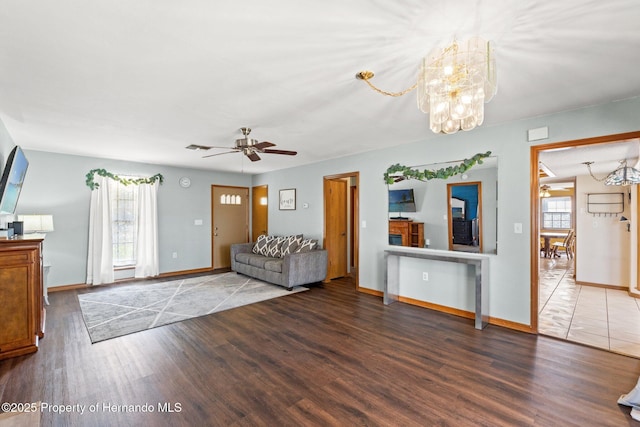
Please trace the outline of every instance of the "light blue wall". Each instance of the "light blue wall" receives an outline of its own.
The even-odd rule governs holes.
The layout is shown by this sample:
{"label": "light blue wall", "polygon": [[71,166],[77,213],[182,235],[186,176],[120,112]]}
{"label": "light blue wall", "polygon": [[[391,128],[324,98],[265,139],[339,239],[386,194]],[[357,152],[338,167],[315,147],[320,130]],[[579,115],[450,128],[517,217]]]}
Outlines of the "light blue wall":
{"label": "light blue wall", "polygon": [[[114,160],[57,154],[38,151],[24,150],[30,163],[16,214],[53,214],[55,231],[46,236],[44,248],[45,261],[51,265],[47,285],[54,286],[85,283],[88,237],[90,190],[85,183],[85,173],[96,168],[102,168],[119,175],[150,176],[160,172],[166,179],[159,189],[158,197],[160,273],[211,267],[211,195],[211,184],[251,187],[251,179],[249,175],[215,172],[154,165]],[[178,181],[181,176],[190,176],[192,185],[186,189],[179,186]],[[203,223],[199,226],[194,225],[195,219],[201,219]],[[173,252],[177,252],[178,258],[172,258]]]}
{"label": "light blue wall", "polygon": [[[255,176],[254,185],[269,185],[270,198],[269,211],[269,231],[275,234],[302,233],[321,239],[323,231],[322,176],[355,171],[360,171],[360,220],[366,222],[366,228],[360,228],[360,286],[381,291],[384,283],[384,252],[388,240],[387,188],[382,178],[384,171],[391,165],[397,163],[409,165],[443,162],[467,157],[489,151],[498,157],[498,255],[491,255],[490,312],[492,317],[528,325],[530,321],[530,145],[527,139],[527,129],[549,126],[549,138],[538,143],[557,142],[640,130],[640,98],[636,97],[623,101],[490,127],[482,127],[453,135],[431,135],[425,116],[425,140],[395,147]],[[402,283],[412,297],[471,311],[470,305],[472,288],[466,267],[427,261],[423,264],[417,261],[403,263]],[[282,188],[297,188],[298,208],[294,211],[277,211],[277,191]],[[422,282],[422,273],[426,268],[431,272],[429,283]],[[523,223],[523,234],[514,234],[514,223]],[[301,208],[304,202],[310,204],[308,209]]]}
{"label": "light blue wall", "polygon": [[8,133],[4,124],[0,118],[0,173],[2,173],[6,160],[6,159],[14,145],[14,143],[11,137]]}

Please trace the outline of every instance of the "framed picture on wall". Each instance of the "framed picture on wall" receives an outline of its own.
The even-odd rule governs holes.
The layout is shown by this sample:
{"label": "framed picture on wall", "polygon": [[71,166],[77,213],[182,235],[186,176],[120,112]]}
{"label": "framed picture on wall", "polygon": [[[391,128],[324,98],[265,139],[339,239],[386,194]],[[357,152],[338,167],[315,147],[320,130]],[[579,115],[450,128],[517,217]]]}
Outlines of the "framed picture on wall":
{"label": "framed picture on wall", "polygon": [[283,189],[279,191],[279,210],[296,210],[296,189]]}

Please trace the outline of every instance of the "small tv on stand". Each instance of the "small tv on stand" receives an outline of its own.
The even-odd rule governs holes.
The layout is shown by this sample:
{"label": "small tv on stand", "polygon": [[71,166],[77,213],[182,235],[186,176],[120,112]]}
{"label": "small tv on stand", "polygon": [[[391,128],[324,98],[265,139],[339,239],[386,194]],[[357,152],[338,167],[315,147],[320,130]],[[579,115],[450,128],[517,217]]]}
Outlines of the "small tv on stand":
{"label": "small tv on stand", "polygon": [[398,213],[398,216],[390,217],[390,220],[410,220],[410,218],[402,216],[403,213],[416,212],[416,204],[413,189],[401,189],[397,190],[389,190],[389,213]]}

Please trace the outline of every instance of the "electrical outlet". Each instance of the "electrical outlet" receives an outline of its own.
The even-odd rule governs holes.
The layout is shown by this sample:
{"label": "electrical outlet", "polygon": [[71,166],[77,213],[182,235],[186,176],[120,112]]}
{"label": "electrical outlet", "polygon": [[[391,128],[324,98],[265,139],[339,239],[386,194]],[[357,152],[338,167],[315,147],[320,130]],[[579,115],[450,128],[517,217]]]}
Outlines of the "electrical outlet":
{"label": "electrical outlet", "polygon": [[428,272],[423,272],[423,277],[422,275],[423,281],[427,281],[429,280],[429,276]]}
{"label": "electrical outlet", "polygon": [[176,259],[178,258],[178,254],[177,252],[173,252],[172,254],[172,258]]}

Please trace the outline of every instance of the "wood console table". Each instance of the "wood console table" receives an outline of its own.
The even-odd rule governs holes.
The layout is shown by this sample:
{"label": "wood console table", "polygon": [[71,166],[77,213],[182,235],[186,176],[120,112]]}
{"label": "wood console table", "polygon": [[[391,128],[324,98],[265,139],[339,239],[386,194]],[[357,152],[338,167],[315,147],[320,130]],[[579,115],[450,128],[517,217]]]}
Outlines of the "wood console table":
{"label": "wood console table", "polygon": [[42,259],[42,245],[43,237],[39,235],[27,235],[8,239],[0,237],[0,295],[2,295],[2,307],[0,307],[0,360],[35,352],[38,348],[39,339],[44,337],[45,317],[45,309],[43,303]]}
{"label": "wood console table", "polygon": [[404,257],[426,259],[449,262],[470,264],[475,266],[475,329],[482,329],[488,324],[489,314],[489,257],[485,255],[473,253],[448,251],[393,246],[385,251],[386,265],[387,269],[384,287],[384,304],[388,305],[398,300],[400,276],[399,263],[400,257]]}

